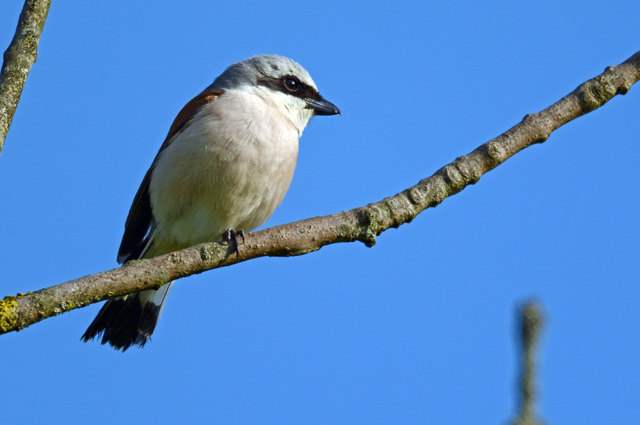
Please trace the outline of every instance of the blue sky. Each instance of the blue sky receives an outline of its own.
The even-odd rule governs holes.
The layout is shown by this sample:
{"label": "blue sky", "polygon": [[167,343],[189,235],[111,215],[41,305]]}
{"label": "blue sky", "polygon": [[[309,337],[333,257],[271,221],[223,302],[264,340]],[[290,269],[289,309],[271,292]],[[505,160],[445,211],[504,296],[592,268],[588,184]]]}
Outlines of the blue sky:
{"label": "blue sky", "polygon": [[[516,356],[514,311],[529,296],[539,299],[548,315],[540,354],[540,414],[551,424],[633,423],[640,415],[640,381],[637,306],[640,300],[639,271],[640,88],[634,87],[628,94],[556,131],[546,143],[525,150],[463,191],[399,229],[385,232],[371,250],[360,244],[338,244],[301,257],[261,259],[183,279],[176,284],[150,346],[123,354],[95,343],[85,345],[78,340],[100,307],[95,305],[41,322],[19,333],[0,336],[4,389],[0,404],[5,423],[33,423],[426,424],[504,423],[515,413]],[[315,117],[303,136],[297,170],[287,196],[268,226],[353,208],[399,192],[517,123],[524,115],[545,108],[608,66],[622,62],[640,48],[638,1],[388,3],[208,2],[54,2],[40,43],[39,58],[30,75],[0,159],[0,279],[3,294],[22,293],[114,267],[128,206],[179,108],[232,63],[263,52],[290,56],[308,69],[324,96],[342,108],[342,117]],[[0,1],[0,48],[5,49],[12,38],[22,2]]]}

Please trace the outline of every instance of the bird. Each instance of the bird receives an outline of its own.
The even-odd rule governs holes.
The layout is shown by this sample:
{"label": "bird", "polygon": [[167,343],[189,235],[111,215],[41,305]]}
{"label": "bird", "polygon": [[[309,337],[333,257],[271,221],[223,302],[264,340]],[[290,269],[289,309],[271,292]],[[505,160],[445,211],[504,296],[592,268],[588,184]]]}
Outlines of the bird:
{"label": "bird", "polygon": [[[206,88],[182,108],[171,125],[167,135],[137,191],[127,217],[117,259],[120,264],[137,259],[150,258],[208,241],[214,241],[255,229],[266,221],[283,199],[291,183],[297,160],[300,136],[313,116],[342,114],[339,108],[321,96],[309,73],[294,60],[278,55],[259,55],[231,65]],[[155,290],[146,290],[110,299],[106,302],[81,338],[85,342],[101,337],[101,342],[123,352],[132,346],[142,347],[149,341],[163,310],[173,281]]]}

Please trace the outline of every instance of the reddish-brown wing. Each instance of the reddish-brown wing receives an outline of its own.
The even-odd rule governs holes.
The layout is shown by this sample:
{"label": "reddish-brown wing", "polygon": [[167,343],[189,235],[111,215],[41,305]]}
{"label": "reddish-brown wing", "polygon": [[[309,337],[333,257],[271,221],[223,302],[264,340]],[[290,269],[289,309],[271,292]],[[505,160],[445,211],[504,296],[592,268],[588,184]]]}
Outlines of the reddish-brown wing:
{"label": "reddish-brown wing", "polygon": [[118,253],[118,262],[123,263],[130,260],[139,258],[148,241],[150,229],[153,223],[153,215],[150,202],[149,187],[152,171],[161,152],[170,145],[175,136],[184,128],[203,105],[213,102],[224,90],[211,89],[204,91],[187,103],[178,114],[171,126],[167,135],[151,166],[147,172],[135,196],[126,221],[125,230]]}

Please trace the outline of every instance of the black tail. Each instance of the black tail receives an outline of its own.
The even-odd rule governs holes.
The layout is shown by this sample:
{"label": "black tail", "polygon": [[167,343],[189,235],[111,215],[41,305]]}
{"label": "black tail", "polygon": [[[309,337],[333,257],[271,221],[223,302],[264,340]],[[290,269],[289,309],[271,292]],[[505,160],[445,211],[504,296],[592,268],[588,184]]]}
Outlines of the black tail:
{"label": "black tail", "polygon": [[122,297],[118,297],[107,301],[81,338],[85,343],[102,334],[101,344],[108,343],[116,349],[125,351],[134,344],[143,347],[150,338],[160,317],[167,295],[172,285],[170,282],[157,290],[148,290]]}

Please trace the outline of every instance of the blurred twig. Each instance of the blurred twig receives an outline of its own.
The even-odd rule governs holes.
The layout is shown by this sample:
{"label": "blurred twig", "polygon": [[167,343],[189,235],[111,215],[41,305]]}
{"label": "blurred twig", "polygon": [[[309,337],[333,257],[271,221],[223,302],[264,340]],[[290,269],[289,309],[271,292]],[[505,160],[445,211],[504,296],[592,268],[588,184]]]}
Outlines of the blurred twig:
{"label": "blurred twig", "polygon": [[5,297],[0,303],[0,334],[18,330],[51,316],[109,298],[146,289],[158,288],[164,283],[189,275],[259,257],[300,255],[315,251],[326,245],[341,242],[361,241],[369,247],[375,244],[377,235],[390,228],[396,228],[412,220],[425,209],[436,206],[448,197],[477,182],[483,175],[527,147],[545,141],[553,131],[572,120],[600,107],[619,94],[625,94],[640,78],[640,51],[618,66],[609,67],[601,74],[581,85],[562,99],[538,113],[526,115],[522,121],[504,133],[443,167],[434,174],[402,192],[366,206],[327,216],[317,217],[267,229],[247,235],[238,256],[230,255],[227,247],[215,242],[203,244],[154,258],[136,261],[119,268],[89,276],[20,296]]}
{"label": "blurred twig", "polygon": [[535,404],[537,392],[536,379],[536,351],[539,334],[543,324],[543,318],[538,305],[533,300],[523,304],[519,310],[519,314],[521,345],[521,357],[520,361],[521,367],[519,405],[519,411],[517,417],[513,420],[512,425],[544,425],[543,421],[537,417],[535,410]]}
{"label": "blurred twig", "polygon": [[0,74],[0,155],[3,148],[5,139],[14,116],[26,80],[32,66],[36,62],[38,46],[43,27],[47,17],[51,0],[26,0],[22,10],[14,37],[10,45],[4,53],[4,60]]}

